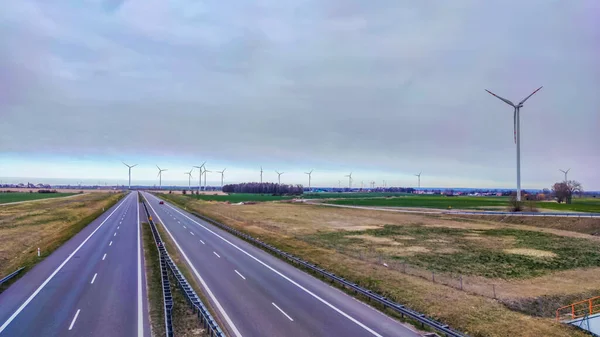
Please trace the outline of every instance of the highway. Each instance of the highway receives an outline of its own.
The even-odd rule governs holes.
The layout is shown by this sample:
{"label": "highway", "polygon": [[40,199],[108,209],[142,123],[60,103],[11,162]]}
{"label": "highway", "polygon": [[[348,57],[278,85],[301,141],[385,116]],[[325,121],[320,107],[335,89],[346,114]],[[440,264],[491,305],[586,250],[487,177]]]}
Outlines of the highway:
{"label": "highway", "polygon": [[173,240],[212,304],[230,336],[243,337],[284,336],[288,337],[327,336],[379,337],[383,336],[402,337],[415,337],[420,335],[409,327],[387,316],[337,289],[236,237],[166,202],[161,206],[158,198],[148,193],[142,193],[148,202],[150,213],[156,222],[163,224],[169,236]]}
{"label": "highway", "polygon": [[0,337],[57,336],[108,336],[149,337],[150,333],[140,228],[140,212],[137,192],[132,192],[108,210],[28,272],[0,295]]}

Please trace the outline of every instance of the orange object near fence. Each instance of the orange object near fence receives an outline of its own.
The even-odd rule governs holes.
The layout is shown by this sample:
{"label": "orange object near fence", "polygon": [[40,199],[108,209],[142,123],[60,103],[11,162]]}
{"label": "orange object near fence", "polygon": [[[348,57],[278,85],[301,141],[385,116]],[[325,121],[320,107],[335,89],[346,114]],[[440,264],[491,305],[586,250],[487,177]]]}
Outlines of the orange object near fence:
{"label": "orange object near fence", "polygon": [[598,313],[600,313],[600,296],[581,301],[571,304],[557,309],[556,314],[556,321],[565,320],[570,320],[588,316]]}

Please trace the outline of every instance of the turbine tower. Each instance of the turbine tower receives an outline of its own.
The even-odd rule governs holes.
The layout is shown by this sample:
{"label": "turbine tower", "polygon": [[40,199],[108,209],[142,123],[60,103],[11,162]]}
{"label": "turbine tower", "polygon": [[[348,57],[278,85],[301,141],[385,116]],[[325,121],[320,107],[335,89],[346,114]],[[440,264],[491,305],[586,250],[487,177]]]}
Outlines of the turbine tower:
{"label": "turbine tower", "polygon": [[158,175],[157,175],[159,178],[159,189],[161,189],[162,183],[162,173],[163,171],[167,171],[167,169],[161,169],[157,164],[156,166],[158,169]]}
{"label": "turbine tower", "polygon": [[188,172],[183,173],[187,175],[188,175],[188,189],[192,190],[191,189],[191,182],[193,168]]}
{"label": "turbine tower", "polygon": [[350,174],[345,176],[346,177],[350,178],[348,179],[349,181],[349,189],[351,189],[352,179],[352,171]]}
{"label": "turbine tower", "polygon": [[122,162],[124,165],[128,167],[129,183],[128,189],[131,189],[131,169],[139,164],[131,165],[129,165],[124,162]]}
{"label": "turbine tower", "polygon": [[487,92],[506,103],[514,108],[514,140],[516,144],[516,149],[517,175],[517,201],[521,201],[521,185],[520,162],[520,108],[522,108],[525,101],[529,99],[533,95],[539,91],[543,87],[541,86],[521,101],[516,105],[509,100],[499,96],[490,91],[486,89]]}
{"label": "turbine tower", "polygon": [[193,166],[194,168],[198,168],[199,170],[199,174],[198,191],[202,190],[201,189],[201,180],[203,172],[202,168],[203,168],[206,162],[206,161],[201,164],[203,165],[197,166]]}
{"label": "turbine tower", "polygon": [[414,175],[418,177],[418,188],[420,188],[420,181],[421,173],[423,172],[418,173],[420,174],[416,174]]}
{"label": "turbine tower", "polygon": [[280,179],[281,175],[285,173],[286,172],[281,172],[275,171],[278,175],[278,184],[281,184]]}
{"label": "turbine tower", "polygon": [[570,170],[570,168],[566,170],[567,171],[560,169],[558,170],[564,173],[564,178],[565,176],[564,180],[565,182],[569,181],[567,179],[567,175]]}
{"label": "turbine tower", "polygon": [[263,181],[263,169],[261,165],[260,176],[260,182],[262,185]]}
{"label": "turbine tower", "polygon": [[204,172],[203,170],[204,178],[204,189],[206,192],[207,184],[207,177],[206,173],[211,172],[213,172],[208,170],[207,170],[205,166],[204,168]]}
{"label": "turbine tower", "polygon": [[304,173],[308,175],[308,188],[310,192],[311,186],[311,178],[312,172],[315,170],[310,170],[312,171],[306,172]]}
{"label": "turbine tower", "polygon": [[216,172],[221,174],[221,189],[223,188],[224,174],[224,173],[226,169],[225,167],[222,171],[216,171]]}

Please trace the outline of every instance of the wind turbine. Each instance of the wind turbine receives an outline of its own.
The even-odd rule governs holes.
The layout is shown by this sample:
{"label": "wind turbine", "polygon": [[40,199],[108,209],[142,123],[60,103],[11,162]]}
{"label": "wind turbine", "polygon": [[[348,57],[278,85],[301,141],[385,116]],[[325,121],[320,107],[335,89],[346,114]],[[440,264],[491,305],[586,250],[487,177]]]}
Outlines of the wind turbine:
{"label": "wind turbine", "polygon": [[226,169],[225,167],[222,171],[216,171],[216,172],[221,174],[221,189],[223,188],[224,174],[224,173]]}
{"label": "wind turbine", "polygon": [[260,182],[262,185],[263,181],[263,170],[261,165],[260,176]]}
{"label": "wind turbine", "polygon": [[567,175],[570,170],[570,168],[566,170],[567,171],[560,169],[558,170],[562,172],[563,172],[565,177],[564,180],[565,182],[569,181],[567,179]]}
{"label": "wind turbine", "polygon": [[338,188],[341,188],[341,180],[338,180]]}
{"label": "wind turbine", "polygon": [[131,187],[131,169],[139,164],[131,165],[129,165],[123,162],[122,162],[124,165],[128,167],[129,179],[129,184],[128,189],[132,188]]}
{"label": "wind turbine", "polygon": [[163,171],[167,171],[167,169],[161,169],[157,164],[156,166],[158,169],[158,175],[157,175],[159,178],[159,189],[161,189],[162,183],[162,173]]}
{"label": "wind turbine", "polygon": [[420,181],[421,173],[423,172],[418,173],[420,174],[416,174],[414,175],[418,177],[418,188],[420,188]]}
{"label": "wind turbine", "polygon": [[204,189],[206,192],[207,182],[207,177],[206,173],[209,172],[213,172],[208,170],[207,170],[205,166],[204,168],[204,172],[203,170],[204,178]]}
{"label": "wind turbine", "polygon": [[206,161],[201,164],[203,165],[197,166],[193,166],[194,168],[198,168],[199,170],[199,176],[198,191],[202,190],[201,189],[201,180],[203,172],[202,168],[203,168],[206,162]]}
{"label": "wind turbine", "polygon": [[183,173],[187,175],[188,175],[188,187],[191,191],[191,182],[193,168],[188,172]]}
{"label": "wind turbine", "polygon": [[516,144],[517,160],[517,201],[521,201],[521,185],[520,162],[520,108],[522,108],[525,101],[529,99],[533,95],[539,91],[543,86],[541,86],[521,101],[516,105],[509,100],[499,96],[486,89],[487,92],[506,103],[514,108],[514,140]]}
{"label": "wind turbine", "polygon": [[350,174],[345,176],[346,177],[350,178],[349,179],[349,189],[351,188],[352,180],[352,171]]}
{"label": "wind turbine", "polygon": [[278,175],[278,184],[281,184],[280,179],[281,175],[285,173],[286,172],[281,172],[275,171]]}
{"label": "wind turbine", "polygon": [[310,170],[312,171],[306,172],[304,173],[307,174],[309,179],[308,182],[308,188],[310,191],[311,187],[311,178],[312,172],[315,170]]}

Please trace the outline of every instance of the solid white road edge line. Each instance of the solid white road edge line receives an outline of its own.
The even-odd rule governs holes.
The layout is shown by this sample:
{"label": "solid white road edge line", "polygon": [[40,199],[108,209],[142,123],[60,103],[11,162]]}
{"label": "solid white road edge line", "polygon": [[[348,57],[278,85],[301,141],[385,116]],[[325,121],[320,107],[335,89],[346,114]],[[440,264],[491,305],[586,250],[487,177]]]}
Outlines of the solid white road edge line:
{"label": "solid white road edge line", "polygon": [[95,273],[90,283],[91,284],[93,284],[97,276],[97,273]]}
{"label": "solid white road edge line", "polygon": [[264,262],[231,242],[212,230],[201,224],[196,221],[169,204],[164,203],[169,207],[190,220],[230,245],[246,255],[256,261],[291,283],[311,296],[329,307],[372,334],[377,337],[384,337],[367,326],[343,311],[312,292]]}
{"label": "solid white road edge line", "polygon": [[72,330],[73,327],[80,312],[80,309],[78,309],[68,329],[68,330]]}
{"label": "solid white road edge line", "polygon": [[0,333],[6,329],[6,328],[16,317],[37,295],[52,279],[64,266],[80,249],[84,245],[103,225],[123,204],[129,197],[125,197],[119,204],[83,242],[61,263],[55,270],[34,292],[3,324],[0,328]]}
{"label": "solid white road edge line", "polygon": [[219,258],[220,258],[220,255],[213,251],[214,254]]}
{"label": "solid white road edge line", "polygon": [[236,270],[234,270],[236,274],[237,273],[242,279],[246,280],[246,278],[240,273]]}
{"label": "solid white road edge line", "polygon": [[136,192],[137,216],[137,266],[138,264],[137,277],[137,313],[138,337],[143,337],[144,335],[143,313],[142,286],[142,274],[141,251],[141,236],[140,227],[141,225],[139,216],[140,212],[139,207],[138,192]]}
{"label": "solid white road edge line", "polygon": [[293,319],[286,313],[274,303],[272,301],[272,305],[276,308],[291,321],[293,321]]}
{"label": "solid white road edge line", "polygon": [[[200,275],[197,270],[191,262],[186,254],[175,239],[174,237],[162,220],[158,214],[152,206],[149,201],[148,204],[158,219],[163,225],[163,227],[169,235],[184,258],[189,266],[190,266],[195,275],[201,283],[203,287],[206,291],[213,302],[231,329],[233,333],[236,337],[243,337],[220,303],[214,295],[204,280]],[[146,193],[142,195],[147,199]]]}

